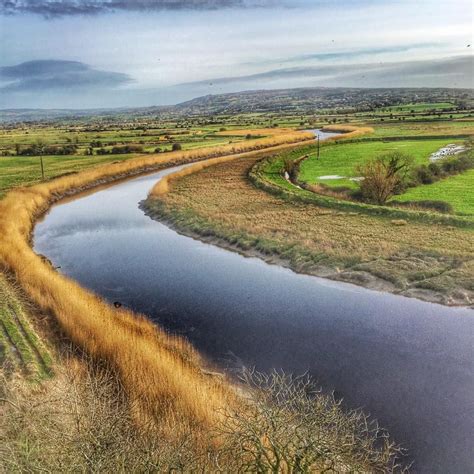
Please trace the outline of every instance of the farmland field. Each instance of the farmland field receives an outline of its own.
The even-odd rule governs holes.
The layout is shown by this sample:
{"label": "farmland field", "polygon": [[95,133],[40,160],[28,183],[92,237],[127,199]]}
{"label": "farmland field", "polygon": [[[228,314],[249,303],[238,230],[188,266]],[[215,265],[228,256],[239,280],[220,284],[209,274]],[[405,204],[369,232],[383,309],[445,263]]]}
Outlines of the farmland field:
{"label": "farmland field", "polygon": [[[301,166],[299,177],[301,181],[312,183],[319,182],[331,186],[349,186],[355,188],[357,183],[347,178],[357,177],[355,167],[381,154],[394,151],[399,151],[413,156],[415,164],[421,164],[428,163],[429,156],[437,150],[450,143],[460,143],[452,140],[439,138],[432,140],[409,140],[386,142],[374,142],[368,141],[357,143],[340,143],[322,148],[319,161],[313,145],[312,152],[308,159],[304,160]],[[334,176],[344,176],[347,179],[323,179],[322,176]]]}
{"label": "farmland field", "polygon": [[[42,181],[40,157],[20,156],[8,156],[6,157],[0,157],[0,197],[8,190],[17,186],[31,185]],[[69,173],[73,173],[102,164],[125,160],[132,158],[137,155],[131,154],[123,154],[119,155],[87,156],[74,155],[70,156],[43,156],[43,161],[45,176],[46,179],[54,178]]]}
{"label": "farmland field", "polygon": [[474,171],[472,169],[458,175],[449,177],[434,183],[420,186],[414,188],[410,188],[400,196],[396,196],[394,200],[402,202],[411,201],[434,200],[436,199],[444,201],[452,205],[456,214],[474,216]]}

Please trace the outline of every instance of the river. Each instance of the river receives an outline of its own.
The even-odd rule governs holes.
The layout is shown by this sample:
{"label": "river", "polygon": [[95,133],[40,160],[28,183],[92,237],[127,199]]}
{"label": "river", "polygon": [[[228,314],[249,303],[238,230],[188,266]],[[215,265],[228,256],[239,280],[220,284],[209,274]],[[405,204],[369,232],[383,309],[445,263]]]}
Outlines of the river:
{"label": "river", "polygon": [[167,330],[184,335],[209,359],[223,368],[233,370],[245,365],[264,370],[276,368],[299,374],[308,371],[325,390],[334,390],[337,397],[343,397],[346,407],[364,409],[388,429],[395,439],[409,449],[416,473],[472,473],[474,367],[473,362],[474,312],[466,308],[452,308],[301,274],[183,236],[144,215],[138,206],[155,182],[173,169],[169,169],[94,190],[60,202],[37,224],[34,233],[34,250],[50,258],[59,271],[112,302],[118,301],[129,308],[143,313]]}

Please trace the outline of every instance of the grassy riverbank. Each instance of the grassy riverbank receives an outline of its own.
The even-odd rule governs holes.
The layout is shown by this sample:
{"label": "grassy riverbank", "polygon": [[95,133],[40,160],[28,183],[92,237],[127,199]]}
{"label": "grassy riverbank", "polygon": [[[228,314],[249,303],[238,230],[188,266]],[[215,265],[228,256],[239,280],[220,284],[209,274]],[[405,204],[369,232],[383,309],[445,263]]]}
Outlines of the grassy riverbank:
{"label": "grassy riverbank", "polygon": [[[59,338],[69,349],[56,355],[55,377],[35,387],[15,377],[2,378],[0,412],[3,421],[0,431],[0,466],[9,472],[30,470],[55,471],[74,468],[80,471],[201,471],[220,469],[222,465],[236,472],[247,466],[262,466],[271,469],[275,462],[291,470],[304,461],[312,471],[331,467],[367,471],[393,468],[398,457],[398,448],[382,438],[383,434],[374,426],[367,428],[366,417],[359,412],[344,413],[333,398],[321,395],[307,396],[311,387],[293,386],[279,376],[270,379],[273,392],[266,385],[256,386],[253,378],[244,398],[238,396],[239,391],[225,379],[204,369],[205,362],[185,340],[166,333],[143,317],[126,310],[112,307],[71,280],[57,273],[48,261],[33,253],[29,245],[29,237],[36,218],[61,197],[98,184],[145,171],[239,151],[248,159],[260,156],[269,149],[275,152],[310,136],[298,133],[247,143],[247,149],[224,148],[169,154],[165,157],[139,157],[126,162],[112,164],[10,192],[0,203],[0,263],[21,287],[21,292],[35,304],[34,311],[47,317],[57,333],[49,332],[50,339]],[[12,366],[11,372],[41,371],[41,377],[50,372],[51,363],[39,338],[30,326],[32,316],[24,314],[12,289],[12,284],[2,277],[0,281],[2,322],[9,328],[2,341],[2,359]],[[283,407],[278,397],[282,389],[298,397]],[[287,439],[298,441],[283,446]],[[11,362],[17,354],[17,365]],[[261,459],[262,448],[266,459]]]}
{"label": "grassy riverbank", "polygon": [[226,154],[250,151],[311,138],[311,134],[292,133],[259,140],[248,140],[241,147],[231,146],[171,153],[165,156],[140,157],[124,162],[110,164],[74,175],[70,175],[28,188],[24,188],[10,192],[0,203],[0,263],[13,274],[25,292],[42,310],[53,313],[61,329],[72,342],[95,359],[104,362],[120,375],[121,382],[133,408],[137,419],[146,424],[173,422],[173,430],[179,430],[179,424],[197,424],[202,427],[214,423],[218,409],[229,402],[232,396],[227,387],[218,381],[211,379],[202,373],[200,358],[186,342],[178,338],[167,335],[145,319],[124,310],[113,309],[104,302],[72,281],[59,274],[46,262],[32,251],[29,245],[29,238],[35,219],[60,197],[97,184],[144,171]]}
{"label": "grassy riverbank", "polygon": [[258,255],[266,260],[286,265],[298,271],[354,283],[359,285],[446,304],[472,304],[474,297],[472,282],[474,243],[474,233],[470,230],[429,222],[409,222],[403,226],[397,226],[392,216],[365,215],[349,210],[332,209],[270,194],[253,186],[247,175],[257,159],[243,159],[220,164],[176,180],[171,191],[163,196],[149,198],[144,205],[150,216],[167,221],[180,231],[239,251],[248,255]]}

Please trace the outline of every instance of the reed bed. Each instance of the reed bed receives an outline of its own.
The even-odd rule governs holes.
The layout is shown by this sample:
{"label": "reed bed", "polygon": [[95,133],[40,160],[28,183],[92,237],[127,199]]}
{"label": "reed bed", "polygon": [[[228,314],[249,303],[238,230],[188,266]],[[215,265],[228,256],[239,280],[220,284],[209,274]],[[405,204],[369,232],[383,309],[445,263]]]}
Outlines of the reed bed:
{"label": "reed bed", "polygon": [[243,144],[222,146],[192,151],[176,152],[163,155],[137,157],[126,162],[109,164],[30,187],[13,190],[0,202],[0,267],[13,273],[28,297],[43,310],[53,314],[66,337],[100,364],[107,366],[117,374],[126,394],[135,419],[144,426],[167,425],[170,433],[191,426],[207,427],[214,424],[219,410],[234,401],[234,392],[219,378],[210,376],[201,370],[203,362],[199,356],[185,340],[165,333],[145,318],[125,309],[115,309],[92,293],[66,277],[57,273],[47,261],[33,252],[29,241],[34,222],[54,202],[64,196],[98,184],[146,171],[232,153],[237,154],[309,139],[309,134],[295,133],[257,140],[250,140]]}
{"label": "reed bed", "polygon": [[[373,127],[357,126],[346,125],[340,124],[342,125],[329,125],[322,128],[322,132],[331,132],[344,133],[344,138],[353,138],[364,135],[364,134],[373,133],[374,131]],[[334,139],[339,139],[342,137],[331,137],[324,141],[334,141]]]}

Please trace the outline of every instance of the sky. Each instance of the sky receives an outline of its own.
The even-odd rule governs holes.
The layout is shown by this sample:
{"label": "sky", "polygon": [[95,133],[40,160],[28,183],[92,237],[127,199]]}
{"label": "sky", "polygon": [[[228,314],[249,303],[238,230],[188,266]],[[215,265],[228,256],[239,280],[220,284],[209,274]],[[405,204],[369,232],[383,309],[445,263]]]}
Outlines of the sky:
{"label": "sky", "polygon": [[0,108],[86,108],[131,107],[174,104],[202,95],[246,90],[303,87],[474,87],[473,79],[472,34],[473,9],[471,0],[277,0],[0,0]]}

